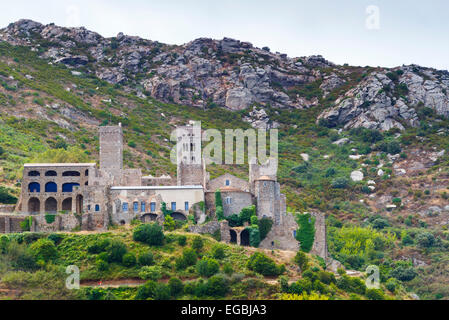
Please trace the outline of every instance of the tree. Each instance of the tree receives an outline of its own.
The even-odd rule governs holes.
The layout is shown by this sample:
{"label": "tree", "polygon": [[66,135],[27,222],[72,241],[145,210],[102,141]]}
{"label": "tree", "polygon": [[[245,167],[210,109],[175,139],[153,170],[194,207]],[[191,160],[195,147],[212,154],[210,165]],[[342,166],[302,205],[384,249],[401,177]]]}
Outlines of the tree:
{"label": "tree", "polygon": [[308,264],[309,260],[307,256],[304,252],[300,251],[298,251],[294,259],[294,262],[300,267],[301,271],[305,271],[308,267]]}
{"label": "tree", "polygon": [[148,252],[141,253],[138,257],[138,264],[141,266],[150,266],[154,264],[154,257],[152,253],[148,251]]}
{"label": "tree", "polygon": [[163,245],[164,239],[165,237],[161,227],[155,223],[153,224],[143,224],[136,227],[133,234],[133,240],[140,242],[145,243],[152,246],[159,246]]}
{"label": "tree", "polygon": [[172,297],[176,297],[180,296],[183,292],[184,288],[183,282],[178,278],[171,278],[168,284],[170,288],[170,293]]}
{"label": "tree", "polygon": [[127,252],[127,248],[125,244],[122,241],[118,240],[112,240],[108,248],[107,247],[108,258],[108,262],[113,263],[111,262],[115,262],[119,263],[122,262],[124,256]]}
{"label": "tree", "polygon": [[228,291],[229,289],[228,283],[226,279],[222,276],[218,275],[214,275],[216,276],[213,276],[207,281],[206,288],[207,295],[217,297],[224,297]]}
{"label": "tree", "polygon": [[123,265],[127,267],[131,267],[135,265],[136,263],[136,258],[134,254],[132,253],[127,253],[123,256],[122,261]]}
{"label": "tree", "polygon": [[204,242],[202,238],[198,236],[194,238],[192,244],[192,248],[196,250],[197,252],[201,251],[204,246]]}
{"label": "tree", "polygon": [[428,248],[432,247],[435,243],[435,236],[432,234],[428,232],[421,232],[416,238],[417,243],[419,247],[424,248]]}
{"label": "tree", "polygon": [[252,255],[248,261],[247,265],[248,269],[249,269],[265,276],[275,276],[279,275],[281,270],[276,266],[275,262],[264,254],[260,252],[257,252]]}

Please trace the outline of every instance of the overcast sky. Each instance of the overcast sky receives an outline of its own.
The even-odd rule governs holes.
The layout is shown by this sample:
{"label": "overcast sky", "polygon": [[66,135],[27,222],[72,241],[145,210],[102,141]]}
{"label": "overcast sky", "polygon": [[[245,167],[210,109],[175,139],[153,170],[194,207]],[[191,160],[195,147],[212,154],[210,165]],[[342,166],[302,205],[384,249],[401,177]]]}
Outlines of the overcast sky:
{"label": "overcast sky", "polygon": [[439,69],[449,70],[449,0],[316,0],[218,0],[71,0],[41,0],[37,1],[13,0],[2,6],[0,13],[0,25],[3,27],[22,18],[32,19],[46,24],[52,22],[64,26],[84,26],[105,36],[114,36],[119,32],[171,44],[182,44],[200,37],[220,39],[226,36],[253,43],[257,47],[265,46],[293,57],[320,54],[331,61],[340,64],[380,66],[390,67],[414,63]]}

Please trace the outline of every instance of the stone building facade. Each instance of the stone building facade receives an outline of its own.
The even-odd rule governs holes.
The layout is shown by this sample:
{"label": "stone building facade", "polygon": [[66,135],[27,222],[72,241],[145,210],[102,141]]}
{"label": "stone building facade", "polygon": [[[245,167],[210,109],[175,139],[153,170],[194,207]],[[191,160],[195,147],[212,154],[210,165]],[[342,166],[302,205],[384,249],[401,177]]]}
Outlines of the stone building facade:
{"label": "stone building facade", "polygon": [[[131,223],[132,219],[139,219],[144,222],[158,221],[163,222],[163,202],[176,220],[186,220],[190,214],[198,221],[198,227],[193,228],[194,232],[212,229],[201,225],[206,221],[206,214],[213,218],[215,213],[215,192],[220,189],[225,217],[240,213],[242,209],[255,204],[259,220],[266,217],[273,220],[272,230],[261,244],[261,248],[272,249],[297,250],[299,245],[295,238],[295,233],[298,227],[293,216],[287,213],[285,195],[281,194],[280,185],[277,181],[277,159],[271,158],[264,164],[259,164],[256,159],[249,160],[249,181],[227,174],[211,180],[206,170],[206,163],[201,156],[202,133],[195,123],[191,123],[176,130],[177,151],[177,177],[164,176],[160,177],[143,177],[140,169],[124,169],[123,164],[123,132],[121,126],[99,127],[100,154],[99,167],[95,163],[77,164],[25,164],[23,171],[22,193],[15,210],[19,215],[0,216],[0,232],[20,232],[20,221],[31,216],[32,222],[31,231],[41,232],[70,231],[74,229],[89,230],[106,230],[110,224],[122,225]],[[249,245],[249,234],[246,226],[238,228],[231,228],[225,223],[214,222],[212,230],[221,230],[222,241],[233,242],[243,245]],[[317,220],[317,238],[313,251],[325,258],[327,253],[324,218],[320,216]],[[57,215],[52,223],[47,223],[46,215]]]}

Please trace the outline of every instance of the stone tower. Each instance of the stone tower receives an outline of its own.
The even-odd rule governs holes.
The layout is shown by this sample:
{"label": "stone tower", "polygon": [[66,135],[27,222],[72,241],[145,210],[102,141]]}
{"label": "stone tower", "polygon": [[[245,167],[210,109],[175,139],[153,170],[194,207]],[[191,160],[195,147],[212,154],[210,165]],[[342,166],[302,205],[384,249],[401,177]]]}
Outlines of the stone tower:
{"label": "stone tower", "polygon": [[110,171],[123,170],[123,133],[122,128],[120,123],[119,126],[110,126],[100,127],[99,133],[100,141],[100,170]]}
{"label": "stone tower", "polygon": [[202,156],[202,139],[201,124],[198,122],[190,122],[190,125],[178,127],[176,132],[177,138],[177,181],[179,186],[194,185],[200,185],[204,186],[205,182],[205,165]]}

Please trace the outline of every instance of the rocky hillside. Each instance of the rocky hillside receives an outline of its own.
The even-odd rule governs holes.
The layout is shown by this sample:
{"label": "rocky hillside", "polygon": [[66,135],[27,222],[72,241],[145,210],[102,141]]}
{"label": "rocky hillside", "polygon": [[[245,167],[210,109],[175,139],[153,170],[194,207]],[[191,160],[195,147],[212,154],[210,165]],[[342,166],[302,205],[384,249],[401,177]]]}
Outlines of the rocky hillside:
{"label": "rocky hillside", "polygon": [[[55,63],[63,64],[73,69],[74,73],[83,72],[93,75],[112,84],[120,84],[137,90],[139,96],[149,95],[162,101],[202,108],[225,107],[231,110],[243,110],[255,106],[278,109],[303,109],[315,106],[331,107],[320,114],[319,118],[329,126],[361,127],[385,130],[419,125],[420,110],[425,107],[433,109],[439,115],[449,117],[449,73],[413,65],[391,69],[381,68],[338,66],[318,56],[291,58],[284,54],[270,52],[269,48],[256,48],[250,43],[227,38],[216,40],[201,38],[181,46],[172,46],[119,33],[115,38],[105,38],[94,32],[81,28],[63,28],[53,24],[45,25],[29,20],[21,20],[0,31],[0,39],[15,45],[29,46],[43,58]],[[263,112],[252,112],[246,119],[257,127],[274,126]]]}
{"label": "rocky hillside", "polygon": [[[108,39],[83,28],[70,29],[23,20],[0,29],[0,203],[14,203],[21,187],[21,169],[24,162],[58,162],[95,161],[98,157],[98,125],[122,123],[127,144],[124,151],[125,167],[142,168],[144,173],[157,176],[177,173],[170,161],[170,133],[174,127],[192,120],[202,121],[203,128],[279,128],[279,179],[291,210],[325,212],[328,223],[328,245],[331,255],[349,269],[364,271],[367,265],[374,264],[381,266],[382,283],[398,284],[397,288],[417,293],[422,299],[449,298],[447,279],[449,272],[449,73],[413,65],[394,68],[338,66],[318,56],[293,58],[231,39],[216,40],[200,39],[181,46],[171,46],[122,34]],[[246,180],[248,168],[244,166],[211,166],[207,168],[213,178],[228,171]]]}

